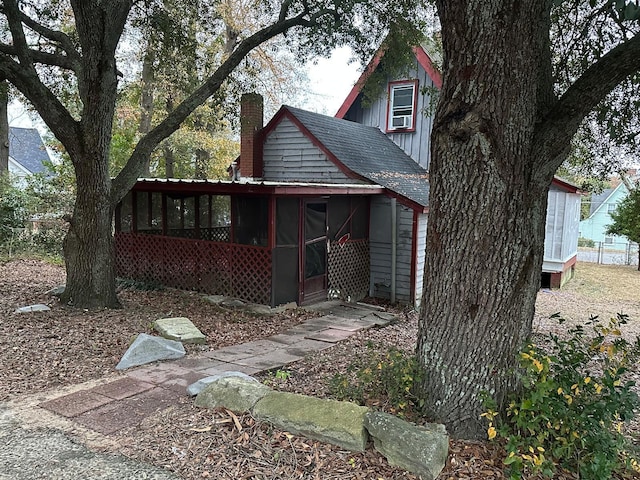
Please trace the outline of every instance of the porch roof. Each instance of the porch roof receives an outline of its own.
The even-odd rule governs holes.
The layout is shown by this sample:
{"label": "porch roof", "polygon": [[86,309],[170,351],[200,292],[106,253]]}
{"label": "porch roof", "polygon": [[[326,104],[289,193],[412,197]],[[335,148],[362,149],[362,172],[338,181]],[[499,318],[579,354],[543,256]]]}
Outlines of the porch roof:
{"label": "porch roof", "polygon": [[192,194],[241,194],[264,195],[299,195],[303,196],[326,195],[373,195],[385,193],[385,188],[378,185],[354,184],[333,184],[263,181],[244,179],[238,181],[218,180],[139,178],[133,189],[137,191],[153,191]]}
{"label": "porch roof", "polygon": [[427,208],[429,193],[428,172],[419,165],[398,146],[377,128],[333,117],[323,115],[284,105],[265,129],[267,130],[279,121],[280,117],[288,113],[297,125],[321,147],[335,163],[360,177],[385,187],[388,192],[407,199],[422,208]]}

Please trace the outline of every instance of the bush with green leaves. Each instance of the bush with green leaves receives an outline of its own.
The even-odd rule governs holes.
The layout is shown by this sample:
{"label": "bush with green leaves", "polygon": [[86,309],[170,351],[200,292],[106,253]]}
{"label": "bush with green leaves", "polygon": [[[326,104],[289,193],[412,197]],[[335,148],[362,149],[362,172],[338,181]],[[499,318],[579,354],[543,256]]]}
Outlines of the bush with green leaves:
{"label": "bush with green leaves", "polygon": [[[611,478],[612,473],[630,466],[636,468],[638,463],[627,454],[628,446],[622,431],[623,423],[632,417],[639,404],[637,395],[633,391],[634,382],[624,380],[630,365],[638,359],[640,352],[640,342],[631,343],[623,338],[621,328],[628,320],[626,315],[620,314],[604,325],[597,317],[592,317],[586,326],[593,332],[588,335],[585,326],[570,327],[567,338],[551,333],[544,337],[542,345],[529,344],[520,354],[521,389],[509,402],[505,414],[500,416],[492,399],[486,402],[488,410],[482,415],[488,420],[488,437],[503,441],[506,451],[505,463],[509,468],[510,479],[520,479],[524,473],[540,473],[551,478],[558,466],[577,473],[582,480]],[[564,323],[557,313],[553,317]]]}
{"label": "bush with green leaves", "polygon": [[4,243],[13,240],[16,235],[16,229],[20,229],[24,228],[29,215],[29,196],[22,190],[13,184],[8,174],[0,175],[0,243]]}
{"label": "bush with green leaves", "polygon": [[367,343],[367,354],[362,356],[360,362],[349,365],[345,374],[339,373],[333,376],[329,385],[330,394],[339,400],[348,400],[364,405],[376,406],[402,417],[413,417],[419,415],[424,403],[412,394],[413,384],[422,380],[423,374],[415,357],[394,347],[388,347]]}
{"label": "bush with green leaves", "polygon": [[578,247],[583,247],[594,248],[595,246],[595,241],[591,239],[582,237],[578,237]]}

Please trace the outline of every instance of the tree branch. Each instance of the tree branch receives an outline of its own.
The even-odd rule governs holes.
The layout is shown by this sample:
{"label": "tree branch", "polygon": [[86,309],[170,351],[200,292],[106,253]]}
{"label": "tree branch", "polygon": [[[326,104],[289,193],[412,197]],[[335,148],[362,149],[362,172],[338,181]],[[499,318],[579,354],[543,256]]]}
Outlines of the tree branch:
{"label": "tree branch", "polygon": [[65,146],[69,150],[73,150],[73,146],[78,144],[78,140],[81,136],[77,123],[58,99],[42,82],[34,69],[26,68],[21,64],[6,56],[0,56],[0,77],[8,80],[33,103],[42,118],[56,136]]}
{"label": "tree branch", "polygon": [[566,156],[570,147],[570,141],[585,117],[618,85],[630,75],[640,70],[640,33],[611,50],[584,72],[579,79],[574,82],[552,107],[536,128],[534,146],[534,158],[538,158],[540,162],[538,166],[540,174],[547,176],[553,175]]}
{"label": "tree branch", "polygon": [[311,27],[317,24],[321,15],[333,14],[333,11],[323,10],[306,19],[309,13],[305,11],[291,18],[277,21],[273,24],[262,29],[240,42],[237,47],[212,75],[196,90],[173,110],[166,118],[139,141],[131,157],[125,166],[113,181],[111,198],[114,205],[124,197],[134,184],[152,152],[159,143],[177,130],[182,122],[200,105],[216,92],[232,72],[252,50],[266,41],[297,26]]}
{"label": "tree branch", "polygon": [[65,52],[72,62],[76,62],[79,61],[79,56],[75,47],[70,37],[62,32],[51,29],[37,22],[22,12],[19,12],[19,20],[32,30],[51,41],[55,43]]}
{"label": "tree branch", "polygon": [[[56,66],[65,69],[75,71],[76,64],[67,56],[63,55],[59,55],[41,51],[30,49],[30,56],[35,64],[36,63],[52,66]],[[0,53],[10,56],[18,56],[15,48],[6,44],[0,44]]]}

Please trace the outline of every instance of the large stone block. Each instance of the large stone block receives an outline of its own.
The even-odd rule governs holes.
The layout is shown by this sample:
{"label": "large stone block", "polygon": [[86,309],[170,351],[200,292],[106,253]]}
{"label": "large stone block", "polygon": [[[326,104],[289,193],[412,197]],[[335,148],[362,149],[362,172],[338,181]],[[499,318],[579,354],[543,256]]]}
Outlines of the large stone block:
{"label": "large stone block", "polygon": [[418,475],[424,480],[434,480],[444,468],[448,453],[448,437],[445,427],[439,424],[429,424],[422,426],[412,424],[392,415],[380,412],[371,411],[366,414],[364,422],[369,435],[373,438],[375,448],[386,457],[390,464],[398,466]]}
{"label": "large stone block", "polygon": [[164,360],[175,359],[183,357],[186,353],[183,345],[179,342],[149,335],[141,332],[125,353],[116,367],[117,371],[132,367],[149,363],[160,360]]}
{"label": "large stone block", "polygon": [[154,329],[164,337],[168,339],[179,341],[184,343],[201,344],[206,343],[206,337],[188,318],[182,317],[176,317],[172,318],[167,318],[159,319],[154,322]]}
{"label": "large stone block", "polygon": [[210,384],[219,380],[222,378],[237,377],[253,383],[259,383],[258,380],[251,376],[241,372],[237,371],[229,371],[203,378],[192,384],[187,387],[187,391],[188,395],[192,396],[196,396]]}
{"label": "large stone block", "polygon": [[252,409],[256,403],[272,390],[268,387],[252,379],[250,380],[236,376],[228,376],[226,377],[221,377],[208,385],[197,395],[195,402],[196,405],[209,408],[223,407],[236,412],[246,412]]}
{"label": "large stone block", "polygon": [[321,399],[302,395],[275,391],[268,394],[257,403],[253,409],[253,415],[257,418],[269,422],[286,431],[336,445],[352,451],[364,451],[368,437],[364,425],[364,419],[367,408],[348,402]]}

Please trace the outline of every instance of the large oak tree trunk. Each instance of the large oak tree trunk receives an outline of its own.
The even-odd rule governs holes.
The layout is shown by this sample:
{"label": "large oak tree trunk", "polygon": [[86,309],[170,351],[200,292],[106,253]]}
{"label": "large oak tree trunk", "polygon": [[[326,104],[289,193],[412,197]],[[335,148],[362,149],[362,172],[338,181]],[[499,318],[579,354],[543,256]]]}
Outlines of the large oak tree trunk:
{"label": "large oak tree trunk", "polygon": [[[77,26],[83,49],[82,68],[79,73],[79,91],[83,106],[82,120],[77,123],[78,135],[65,145],[73,164],[76,178],[77,191],[73,214],[69,221],[69,229],[63,245],[66,266],[67,284],[61,300],[78,307],[92,309],[119,306],[115,286],[115,275],[113,255],[112,217],[115,202],[109,170],[110,145],[117,90],[117,74],[114,55],[129,7],[117,2],[73,2],[75,16],[79,19]],[[96,9],[101,9],[100,15],[96,15]]]}
{"label": "large oak tree trunk", "polygon": [[542,264],[548,186],[553,174],[534,169],[534,129],[541,101],[538,80],[546,74],[544,2],[487,1],[482,8],[475,8],[466,2],[441,0],[438,5],[444,32],[444,81],[433,130],[430,172],[430,210],[428,227],[425,284],[417,353],[428,377],[416,390],[425,399],[434,419],[444,423],[455,437],[476,438],[483,437],[486,427],[481,421],[483,391],[500,401],[516,385],[513,373],[517,351],[530,333]]}
{"label": "large oak tree trunk", "polygon": [[67,277],[67,286],[61,299],[75,306],[92,309],[107,307],[116,308],[120,305],[116,296],[112,228],[112,208],[104,208],[110,204],[109,176],[97,173],[93,175],[86,173],[78,176],[77,196],[73,214],[64,243],[64,249]]}

